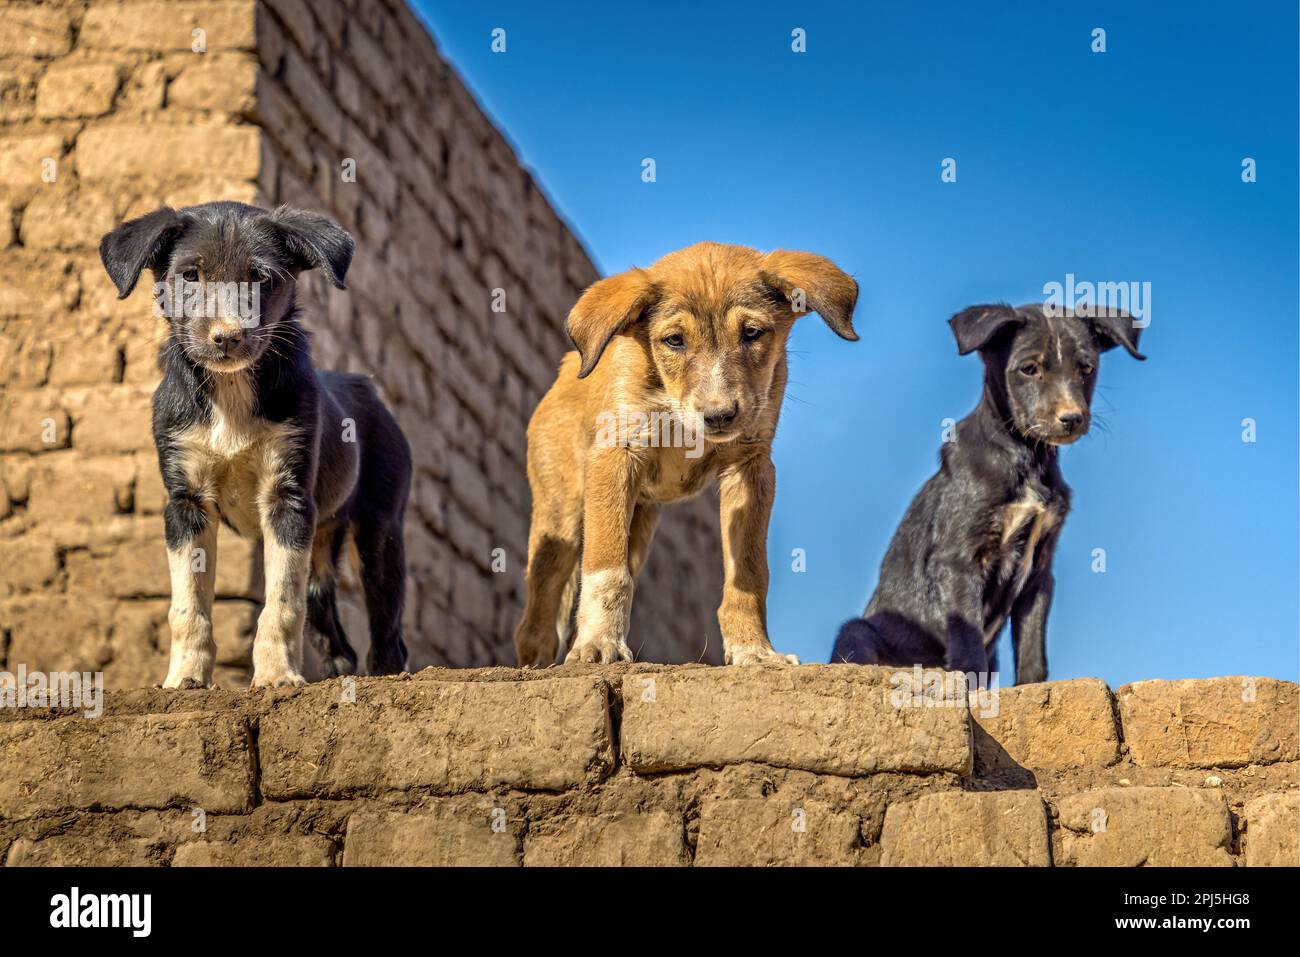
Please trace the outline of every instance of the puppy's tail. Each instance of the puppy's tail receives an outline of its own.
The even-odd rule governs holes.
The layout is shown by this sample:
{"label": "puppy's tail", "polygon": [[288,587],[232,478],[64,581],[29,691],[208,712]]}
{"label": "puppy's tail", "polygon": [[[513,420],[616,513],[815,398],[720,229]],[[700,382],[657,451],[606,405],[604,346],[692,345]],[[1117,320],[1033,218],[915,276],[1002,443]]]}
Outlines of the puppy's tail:
{"label": "puppy's tail", "polygon": [[557,657],[557,661],[562,662],[567,652],[573,632],[573,611],[576,603],[580,582],[580,563],[575,563],[574,568],[562,592],[557,613],[556,626],[559,645]]}
{"label": "puppy's tail", "polygon": [[858,617],[845,622],[841,627],[831,653],[830,663],[875,664],[886,663],[884,657],[885,648],[878,633],[865,618]]}

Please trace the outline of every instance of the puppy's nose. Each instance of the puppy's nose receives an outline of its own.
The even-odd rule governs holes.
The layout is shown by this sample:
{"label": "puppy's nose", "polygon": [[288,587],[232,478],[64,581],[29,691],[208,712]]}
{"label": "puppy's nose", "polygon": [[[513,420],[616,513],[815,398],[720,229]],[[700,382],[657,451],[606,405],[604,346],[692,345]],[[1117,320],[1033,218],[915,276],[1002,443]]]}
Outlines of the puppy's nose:
{"label": "puppy's nose", "polygon": [[214,346],[221,350],[226,351],[239,345],[242,341],[242,332],[236,327],[222,327],[211,330],[210,338]]}
{"label": "puppy's nose", "polygon": [[1075,410],[1060,413],[1058,417],[1061,424],[1068,433],[1072,433],[1078,429],[1082,424],[1084,420],[1084,415],[1081,411]]}
{"label": "puppy's nose", "polygon": [[736,419],[739,409],[738,402],[734,402],[730,408],[707,410],[702,414],[707,427],[713,430],[723,430],[730,426]]}

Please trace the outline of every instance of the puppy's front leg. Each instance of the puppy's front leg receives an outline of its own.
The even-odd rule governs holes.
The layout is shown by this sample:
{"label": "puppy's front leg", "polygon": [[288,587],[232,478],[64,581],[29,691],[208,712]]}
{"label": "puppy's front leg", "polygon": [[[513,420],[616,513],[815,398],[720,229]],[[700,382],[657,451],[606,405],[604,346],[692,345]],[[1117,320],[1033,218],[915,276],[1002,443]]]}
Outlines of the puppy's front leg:
{"label": "puppy's front leg", "polygon": [[306,592],[310,563],[310,549],[316,518],[314,505],[295,489],[277,488],[265,497],[270,500],[263,512],[264,560],[266,585],[265,604],[259,618],[253,648],[254,674],[251,687],[293,686],[306,684],[301,672],[303,632],[306,609]]}
{"label": "puppy's front leg", "polygon": [[723,598],[718,613],[726,663],[740,665],[767,662],[798,664],[797,656],[780,654],[773,649],[766,630],[766,596],[769,580],[766,552],[766,540],[770,515],[775,493],[775,470],[766,451],[725,470],[720,475],[720,515],[725,575]]}
{"label": "puppy's front leg", "polygon": [[1045,645],[1046,625],[1054,588],[1054,579],[1050,571],[1042,571],[1018,597],[1012,609],[1012,637],[1016,671],[1016,684],[1023,684],[1047,681],[1047,667]]}
{"label": "puppy's front leg", "polygon": [[596,446],[588,452],[584,484],[582,565],[576,641],[564,661],[595,662],[632,661],[632,655],[627,644],[633,588],[633,579],[629,565],[629,540],[631,516],[637,492],[637,470],[633,453],[623,446],[604,447]]}
{"label": "puppy's front leg", "polygon": [[187,487],[171,490],[164,512],[164,521],[171,586],[171,602],[168,617],[171,635],[170,665],[163,687],[181,689],[212,687],[215,652],[211,617],[214,593],[217,532],[215,517],[208,505]]}

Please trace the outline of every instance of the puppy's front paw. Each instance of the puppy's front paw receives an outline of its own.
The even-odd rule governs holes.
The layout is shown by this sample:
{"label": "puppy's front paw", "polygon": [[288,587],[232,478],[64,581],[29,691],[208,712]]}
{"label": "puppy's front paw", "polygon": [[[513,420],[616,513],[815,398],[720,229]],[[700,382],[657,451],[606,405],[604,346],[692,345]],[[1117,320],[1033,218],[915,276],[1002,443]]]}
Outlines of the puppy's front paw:
{"label": "puppy's front paw", "polygon": [[780,665],[799,665],[799,659],[794,654],[781,654],[769,646],[755,645],[741,645],[726,649],[725,663],[731,665],[775,664]]}
{"label": "puppy's front paw", "polygon": [[631,651],[623,641],[603,638],[586,641],[579,640],[565,657],[565,663],[579,662],[590,663],[611,663],[619,661],[631,662],[633,658]]}
{"label": "puppy's front paw", "polygon": [[200,657],[185,657],[173,663],[162,685],[163,689],[187,690],[214,688],[211,670]]}
{"label": "puppy's front paw", "polygon": [[307,683],[305,678],[294,670],[287,670],[277,673],[256,673],[250,687],[254,689],[274,687],[298,687],[303,686]]}
{"label": "puppy's front paw", "polygon": [[215,686],[211,680],[205,680],[199,677],[185,676],[176,679],[168,678],[161,687],[166,688],[180,690],[210,689]]}

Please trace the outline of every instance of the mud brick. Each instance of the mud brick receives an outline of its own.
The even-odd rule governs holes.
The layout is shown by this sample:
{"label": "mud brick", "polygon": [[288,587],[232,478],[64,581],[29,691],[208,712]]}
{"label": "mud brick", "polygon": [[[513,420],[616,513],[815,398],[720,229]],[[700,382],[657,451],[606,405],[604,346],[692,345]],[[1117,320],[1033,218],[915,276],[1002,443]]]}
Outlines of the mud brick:
{"label": "mud brick", "polygon": [[456,802],[439,802],[430,807],[403,812],[376,809],[357,812],[349,818],[344,848],[343,866],[519,866],[520,822],[512,820],[508,808],[496,806],[485,796]]}
{"label": "mud brick", "polygon": [[[80,135],[77,147],[78,168],[83,180],[90,182],[130,180],[156,181],[163,178],[223,178],[251,181],[257,177],[259,159],[258,132],[255,127],[240,125],[173,126],[116,124],[92,127]],[[169,158],[165,166],[157,161],[160,155]]]}
{"label": "mud brick", "polygon": [[183,712],[88,719],[76,717],[50,721],[16,721],[0,723],[0,766],[7,770],[0,778],[0,816],[16,819],[77,808],[163,808],[179,803],[200,807],[210,813],[236,813],[248,810],[253,799],[254,768],[249,730],[243,717]]}
{"label": "mud brick", "polygon": [[173,2],[109,3],[92,4],[86,13],[79,36],[79,43],[90,48],[121,50],[168,51],[191,51],[195,42],[193,30],[202,28],[207,50],[230,49],[253,49],[255,45],[254,14],[257,3],[252,0],[231,0],[231,2],[198,2],[178,4]]}
{"label": "mud brick", "polygon": [[927,795],[913,801],[890,804],[886,812],[881,838],[882,866],[1049,866],[1051,862],[1045,809],[1037,791],[982,792],[954,792]]}
{"label": "mud brick", "polygon": [[55,57],[68,52],[72,43],[72,25],[68,13],[52,5],[10,2],[0,6],[0,15],[4,22],[4,30],[0,32],[0,57]]}
{"label": "mud brick", "polygon": [[253,108],[258,72],[258,61],[250,55],[216,53],[193,59],[169,84],[167,93],[169,106],[190,109],[240,113]]}
{"label": "mud brick", "polygon": [[232,843],[198,840],[186,842],[177,847],[172,862],[172,867],[262,867],[266,866],[297,867],[333,867],[335,850],[334,843],[318,835],[274,835],[267,837],[251,837]]}
{"label": "mud brick", "polygon": [[1300,710],[1300,684],[1264,677],[1223,677],[1172,681],[1142,681],[1120,687],[1117,696],[1124,737],[1134,762],[1140,766],[1203,767],[1234,767],[1300,759],[1300,724],[1295,719]]}
{"label": "mud brick", "polygon": [[1232,828],[1224,798],[1219,790],[1143,786],[1105,788],[1062,797],[1055,802],[1058,813],[1055,860],[1058,865],[1096,866],[1232,866]]}
{"label": "mud brick", "polygon": [[259,746],[263,769],[262,790],[267,797],[332,796],[421,788],[440,793],[507,787],[561,790],[604,777],[612,767],[614,757],[605,684],[596,677],[560,678],[523,682],[468,682],[412,681],[397,685],[359,682],[355,704],[339,703],[338,687],[316,686],[280,703],[262,720]]}
{"label": "mud brick", "polygon": [[1293,790],[1262,795],[1247,802],[1242,813],[1245,828],[1244,845],[1245,865],[1250,866],[1300,866],[1300,791]]}
{"label": "mud brick", "polygon": [[624,761],[636,771],[649,772],[757,761],[775,766],[842,775],[862,775],[883,771],[968,772],[972,761],[967,707],[898,707],[890,700],[894,690],[888,669],[847,665],[738,668],[734,669],[693,669],[669,674],[627,675],[622,684],[624,710],[621,735]]}
{"label": "mud brick", "polygon": [[58,63],[50,67],[41,78],[37,92],[37,112],[42,118],[53,119],[68,117],[96,117],[109,112],[121,80],[121,70],[115,63],[101,62]]}
{"label": "mud brick", "polygon": [[976,724],[976,763],[980,772],[1009,767],[1036,769],[1060,769],[1109,766],[1119,759],[1119,740],[1110,691],[1105,683],[1094,678],[997,688],[971,707]]}
{"label": "mud brick", "polygon": [[802,800],[793,801],[775,795],[765,798],[714,800],[701,805],[695,863],[699,866],[841,866],[857,864],[860,855],[859,818],[851,812],[835,810],[822,802]]}
{"label": "mud brick", "polygon": [[42,186],[47,185],[43,176],[46,169],[46,160],[56,160],[56,175],[62,176],[64,164],[63,160],[64,140],[60,134],[43,134],[0,137],[0,181],[11,187]]}

